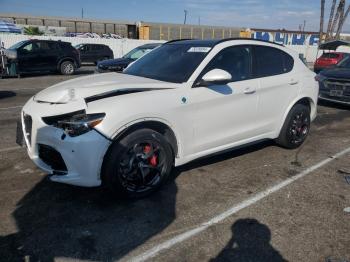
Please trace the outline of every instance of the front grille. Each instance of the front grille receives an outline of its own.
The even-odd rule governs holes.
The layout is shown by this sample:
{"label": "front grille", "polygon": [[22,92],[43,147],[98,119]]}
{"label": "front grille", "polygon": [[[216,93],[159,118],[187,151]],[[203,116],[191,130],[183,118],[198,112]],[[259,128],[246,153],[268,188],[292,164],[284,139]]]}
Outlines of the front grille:
{"label": "front grille", "polygon": [[341,79],[326,79],[328,80],[324,81],[324,88],[325,90],[330,92],[333,91],[337,91],[341,92],[343,97],[350,97],[350,81],[345,80]]}
{"label": "front grille", "polygon": [[29,144],[30,146],[31,144],[32,128],[32,117],[30,115],[24,114],[23,115],[24,128],[25,134],[23,135],[25,135]]}
{"label": "front grille", "polygon": [[56,150],[50,146],[42,144],[39,144],[38,147],[39,156],[42,161],[56,171],[67,172],[67,168],[65,163],[60,153]]}

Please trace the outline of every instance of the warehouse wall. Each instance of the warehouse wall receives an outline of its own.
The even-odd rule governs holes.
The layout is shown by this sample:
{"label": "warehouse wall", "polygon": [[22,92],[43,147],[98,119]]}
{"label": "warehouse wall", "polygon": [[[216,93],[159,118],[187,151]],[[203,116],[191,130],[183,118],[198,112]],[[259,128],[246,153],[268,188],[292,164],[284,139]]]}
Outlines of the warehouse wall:
{"label": "warehouse wall", "polygon": [[[132,49],[136,47],[147,43],[164,42],[166,41],[152,40],[145,40],[123,39],[113,39],[91,38],[67,37],[41,36],[30,36],[22,35],[4,34],[0,34],[0,40],[4,43],[6,48],[20,41],[30,39],[43,39],[60,40],[72,43],[72,45],[76,45],[82,43],[96,43],[108,45],[113,51],[115,57],[120,57]],[[306,58],[307,62],[312,63],[316,60],[317,52],[317,46],[303,45],[287,45],[287,47],[293,50],[302,55]],[[322,54],[320,51],[318,55]]]}

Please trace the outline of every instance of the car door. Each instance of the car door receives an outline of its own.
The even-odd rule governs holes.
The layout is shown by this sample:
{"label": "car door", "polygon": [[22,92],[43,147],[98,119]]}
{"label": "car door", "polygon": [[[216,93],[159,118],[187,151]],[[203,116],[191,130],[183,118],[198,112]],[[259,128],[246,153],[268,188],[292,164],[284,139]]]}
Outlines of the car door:
{"label": "car door", "polygon": [[207,72],[213,69],[221,69],[229,72],[232,76],[232,82],[225,85],[216,85],[206,86],[200,85],[191,89],[191,103],[195,105],[195,111],[193,119],[194,123],[194,153],[213,150],[220,147],[224,148],[236,142],[238,143],[251,138],[257,135],[255,128],[257,109],[257,91],[259,80],[252,78],[252,47],[245,45],[243,46],[235,46],[226,48],[219,52],[209,63],[200,75],[199,80]]}
{"label": "car door", "polygon": [[38,43],[35,41],[31,41],[33,42],[29,42],[18,49],[18,63],[19,71],[22,72],[31,72],[40,70],[41,67],[43,63],[42,58],[40,55],[40,49]]}
{"label": "car door", "polygon": [[57,66],[57,60],[59,53],[58,47],[57,43],[53,42],[45,41],[40,41],[39,43],[38,41],[39,49],[39,50],[41,58],[40,58],[42,62],[40,66],[41,66],[42,70],[55,70]]}
{"label": "car door", "polygon": [[268,46],[254,46],[254,69],[255,77],[259,78],[260,83],[258,91],[259,95],[258,109],[257,126],[261,133],[267,133],[274,132],[280,127],[283,120],[283,117],[290,104],[297,96],[300,88],[299,77],[293,70],[294,60],[289,54],[277,48]]}
{"label": "car door", "polygon": [[82,45],[79,49],[80,54],[81,62],[91,62],[90,59],[90,45]]}

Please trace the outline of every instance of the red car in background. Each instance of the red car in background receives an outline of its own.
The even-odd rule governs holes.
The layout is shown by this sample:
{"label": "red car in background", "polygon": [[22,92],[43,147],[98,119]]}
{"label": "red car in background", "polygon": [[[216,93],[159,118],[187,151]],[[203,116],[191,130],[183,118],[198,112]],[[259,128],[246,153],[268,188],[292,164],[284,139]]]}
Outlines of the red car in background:
{"label": "red car in background", "polygon": [[323,53],[316,61],[314,65],[314,72],[317,73],[318,73],[324,69],[331,67],[337,64],[347,56],[349,56],[350,54],[346,53],[338,52],[329,52],[327,53]]}

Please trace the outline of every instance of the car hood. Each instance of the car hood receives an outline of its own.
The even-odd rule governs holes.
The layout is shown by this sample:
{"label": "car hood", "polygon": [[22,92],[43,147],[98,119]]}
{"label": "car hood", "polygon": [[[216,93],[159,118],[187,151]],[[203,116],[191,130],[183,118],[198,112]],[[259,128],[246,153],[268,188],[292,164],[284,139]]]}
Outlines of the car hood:
{"label": "car hood", "polygon": [[125,65],[123,64],[128,64],[132,62],[134,60],[127,58],[120,58],[116,59],[111,59],[102,61],[98,63],[98,66],[106,67],[115,66],[122,64]]}
{"label": "car hood", "polygon": [[336,68],[332,68],[324,70],[320,73],[324,76],[328,78],[334,78],[345,79],[349,79],[350,81],[350,69],[344,68],[334,67]]}
{"label": "car hood", "polygon": [[148,91],[146,90],[177,88],[179,84],[170,83],[147,78],[141,77],[118,73],[107,73],[105,74],[96,74],[84,77],[77,78],[59,83],[43,90],[34,96],[34,100],[38,102],[44,102],[56,104],[62,104],[98,95],[116,91],[122,91],[126,93],[130,90]]}

